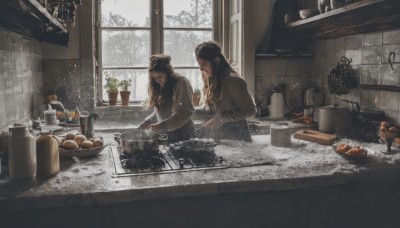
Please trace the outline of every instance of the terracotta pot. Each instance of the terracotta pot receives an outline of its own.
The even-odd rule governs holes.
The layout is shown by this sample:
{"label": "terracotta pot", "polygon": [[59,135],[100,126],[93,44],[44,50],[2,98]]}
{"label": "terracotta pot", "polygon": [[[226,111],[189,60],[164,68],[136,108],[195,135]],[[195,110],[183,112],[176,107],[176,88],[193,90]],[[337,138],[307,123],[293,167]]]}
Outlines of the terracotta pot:
{"label": "terracotta pot", "polygon": [[118,92],[106,92],[108,93],[109,103],[110,106],[115,106],[117,102],[118,94]]}
{"label": "terracotta pot", "polygon": [[123,107],[124,106],[128,106],[130,95],[130,91],[127,91],[123,92],[125,91],[120,91],[121,99]]}
{"label": "terracotta pot", "polygon": [[201,98],[201,94],[194,93],[193,95],[192,93],[192,102],[193,106],[199,106],[199,103]]}

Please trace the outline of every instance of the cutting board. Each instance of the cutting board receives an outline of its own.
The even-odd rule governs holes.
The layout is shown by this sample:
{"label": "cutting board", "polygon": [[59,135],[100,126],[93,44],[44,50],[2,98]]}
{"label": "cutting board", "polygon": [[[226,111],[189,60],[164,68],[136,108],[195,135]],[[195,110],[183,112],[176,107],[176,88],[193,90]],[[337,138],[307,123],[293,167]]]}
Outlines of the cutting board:
{"label": "cutting board", "polygon": [[336,136],[334,135],[321,132],[314,130],[300,130],[296,132],[293,135],[294,138],[308,141],[324,145],[332,145],[334,142],[336,138]]}

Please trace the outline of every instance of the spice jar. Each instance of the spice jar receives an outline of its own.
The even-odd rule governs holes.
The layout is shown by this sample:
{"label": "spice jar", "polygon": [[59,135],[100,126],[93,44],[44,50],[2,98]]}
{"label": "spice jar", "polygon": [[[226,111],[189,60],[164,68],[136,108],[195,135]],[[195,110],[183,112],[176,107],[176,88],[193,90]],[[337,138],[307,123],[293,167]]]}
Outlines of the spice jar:
{"label": "spice jar", "polygon": [[37,175],[41,177],[48,177],[52,176],[56,174],[60,171],[59,150],[59,143],[57,139],[49,132],[41,132],[40,136],[36,139],[37,161]]}
{"label": "spice jar", "polygon": [[28,127],[24,125],[20,126],[15,125],[9,128],[9,166],[10,178],[13,180],[31,180],[35,178],[37,169],[36,150],[36,138],[29,133]]}

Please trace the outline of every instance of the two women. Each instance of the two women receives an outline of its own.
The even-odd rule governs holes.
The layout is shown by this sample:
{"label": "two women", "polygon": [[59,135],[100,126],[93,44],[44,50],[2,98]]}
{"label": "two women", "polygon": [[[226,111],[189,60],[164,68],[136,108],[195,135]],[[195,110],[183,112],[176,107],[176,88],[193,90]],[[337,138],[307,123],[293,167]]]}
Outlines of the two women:
{"label": "two women", "polygon": [[[255,112],[255,105],[247,89],[247,85],[244,79],[239,76],[231,67],[221,52],[220,46],[216,42],[208,41],[198,45],[195,50],[196,59],[200,67],[204,84],[203,93],[205,106],[213,115],[211,119],[202,125],[202,129],[196,137],[214,137],[248,141],[252,141],[246,120],[246,118],[252,116]],[[150,107],[154,107],[154,111],[138,128],[143,129],[149,128],[154,131],[162,131],[167,133],[170,142],[189,139],[195,137],[194,126],[191,116],[193,112],[193,106],[191,102],[192,92],[192,88],[190,83],[186,78],[175,73],[170,63],[170,57],[166,55],[155,55],[150,58],[149,75],[149,103]],[[151,124],[151,120],[156,116],[159,123]]]}

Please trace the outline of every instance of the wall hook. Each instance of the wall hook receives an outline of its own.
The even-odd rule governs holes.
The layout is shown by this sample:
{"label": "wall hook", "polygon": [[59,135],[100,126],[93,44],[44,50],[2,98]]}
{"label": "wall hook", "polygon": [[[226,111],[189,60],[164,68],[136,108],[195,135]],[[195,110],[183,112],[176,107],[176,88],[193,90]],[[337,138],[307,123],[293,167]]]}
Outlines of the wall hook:
{"label": "wall hook", "polygon": [[395,52],[390,52],[388,58],[388,63],[389,63],[392,70],[394,70],[393,65],[393,64],[395,60]]}

